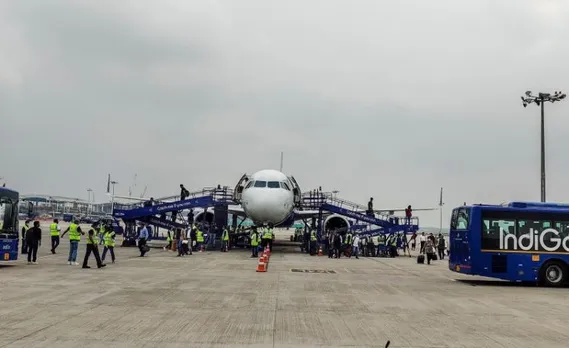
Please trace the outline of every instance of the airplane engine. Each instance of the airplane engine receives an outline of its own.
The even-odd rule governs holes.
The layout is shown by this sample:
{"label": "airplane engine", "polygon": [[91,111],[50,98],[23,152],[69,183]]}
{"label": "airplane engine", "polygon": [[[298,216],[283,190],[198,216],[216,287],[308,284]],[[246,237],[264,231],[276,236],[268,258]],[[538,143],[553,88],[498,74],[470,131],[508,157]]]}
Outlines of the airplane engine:
{"label": "airplane engine", "polygon": [[194,219],[194,221],[198,223],[203,222],[207,222],[208,224],[212,224],[214,221],[214,213],[209,211],[204,211],[197,214],[196,215]]}
{"label": "airplane engine", "polygon": [[348,219],[340,215],[335,214],[330,216],[329,216],[325,219],[324,224],[324,231],[328,231],[335,230],[341,233],[343,233],[347,231],[350,225]]}

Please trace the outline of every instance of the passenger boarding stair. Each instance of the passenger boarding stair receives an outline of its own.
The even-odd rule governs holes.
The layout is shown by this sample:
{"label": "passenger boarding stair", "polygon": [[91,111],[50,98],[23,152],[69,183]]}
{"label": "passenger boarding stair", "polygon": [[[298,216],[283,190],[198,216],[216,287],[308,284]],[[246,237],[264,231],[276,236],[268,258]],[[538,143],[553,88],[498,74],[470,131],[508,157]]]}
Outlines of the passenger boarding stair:
{"label": "passenger boarding stair", "polygon": [[[179,200],[179,196],[173,196],[160,198],[155,201],[161,202],[152,206],[145,207],[140,204],[133,205],[115,204],[113,211],[113,216],[126,221],[139,220],[154,224],[159,227],[170,228],[162,225],[168,224],[175,227],[185,227],[185,225],[157,217],[165,213],[179,211],[195,208],[203,208],[220,205],[234,204],[232,200],[232,190],[225,188],[207,188],[203,190],[190,193],[189,197],[183,200]],[[178,198],[178,200],[169,202],[164,202],[164,200]]]}
{"label": "passenger boarding stair", "polygon": [[[344,216],[356,220],[356,222],[363,222],[380,227],[381,229],[373,229],[369,231],[363,231],[357,234],[364,235],[369,235],[390,234],[401,232],[414,232],[418,230],[418,218],[413,216],[410,220],[410,224],[405,224],[405,217],[397,217],[384,213],[369,215],[365,206],[335,197],[335,194],[317,191],[311,191],[303,194],[302,204],[304,209],[308,209],[326,211]],[[398,223],[403,221],[403,224]]]}

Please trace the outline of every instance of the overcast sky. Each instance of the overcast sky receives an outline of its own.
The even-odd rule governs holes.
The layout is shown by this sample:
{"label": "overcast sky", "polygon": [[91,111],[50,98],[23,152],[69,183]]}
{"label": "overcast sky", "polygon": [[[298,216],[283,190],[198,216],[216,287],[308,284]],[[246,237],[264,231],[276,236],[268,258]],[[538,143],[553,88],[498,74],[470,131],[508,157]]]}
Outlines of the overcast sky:
{"label": "overcast sky", "polygon": [[[526,90],[550,92],[569,89],[569,1],[483,1],[365,1],[361,0],[283,1],[256,0],[214,1],[4,1],[0,3],[0,177],[22,193],[37,193],[87,198],[87,188],[93,188],[98,201],[104,200],[107,172],[118,182],[117,193],[127,194],[135,173],[139,174],[133,194],[138,195],[148,184],[148,194],[156,197],[177,193],[180,182],[191,190],[220,183],[234,186],[241,175],[265,168],[279,169],[280,151],[285,152],[284,171],[295,176],[303,191],[321,185],[324,190],[340,190],[339,197],[364,203],[373,195],[377,208],[437,206],[440,186],[445,188],[445,226],[451,208],[466,202],[498,203],[511,200],[540,200],[539,142],[539,107],[522,108],[520,97]],[[546,105],[548,200],[568,201],[569,106],[569,102]],[[439,226],[438,212],[419,214],[422,225]]]}

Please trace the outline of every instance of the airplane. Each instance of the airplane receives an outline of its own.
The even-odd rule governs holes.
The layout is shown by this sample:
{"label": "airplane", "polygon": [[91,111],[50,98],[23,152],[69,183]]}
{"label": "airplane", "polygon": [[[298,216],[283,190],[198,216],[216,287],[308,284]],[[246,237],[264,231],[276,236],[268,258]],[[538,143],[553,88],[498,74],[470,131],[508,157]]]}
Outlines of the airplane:
{"label": "airplane", "polygon": [[[302,192],[297,182],[293,176],[288,176],[281,171],[270,169],[263,169],[250,175],[244,174],[235,186],[232,199],[237,205],[228,206],[228,213],[241,217],[250,219],[255,225],[271,225],[275,227],[290,227],[295,221],[318,217],[319,210],[301,210]],[[341,215],[323,212],[323,226],[325,230],[347,231],[355,222]],[[194,221],[199,222],[203,221],[212,222],[214,215],[212,209],[196,208],[194,212]],[[392,215],[394,211],[401,211],[405,209],[383,209],[374,211],[379,214],[388,212]],[[144,201],[148,199],[120,196],[115,195],[114,197]],[[157,201],[172,200],[175,196],[158,199]],[[415,209],[415,211],[424,210],[432,210],[437,208]]]}

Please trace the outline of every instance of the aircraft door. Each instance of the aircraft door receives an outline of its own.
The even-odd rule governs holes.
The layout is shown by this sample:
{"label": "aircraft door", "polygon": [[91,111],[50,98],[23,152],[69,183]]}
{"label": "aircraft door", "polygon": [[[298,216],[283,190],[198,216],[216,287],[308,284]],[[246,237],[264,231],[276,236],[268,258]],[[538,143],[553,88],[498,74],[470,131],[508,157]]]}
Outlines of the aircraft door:
{"label": "aircraft door", "polygon": [[242,193],[245,186],[248,181],[248,179],[247,174],[244,174],[238,182],[234,190],[233,195],[233,200],[237,203],[241,203]]}
{"label": "aircraft door", "polygon": [[302,193],[300,188],[298,184],[293,176],[290,176],[289,178],[291,182],[293,187],[292,187],[294,198],[294,202],[297,206],[301,204],[301,195]]}

